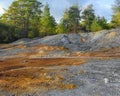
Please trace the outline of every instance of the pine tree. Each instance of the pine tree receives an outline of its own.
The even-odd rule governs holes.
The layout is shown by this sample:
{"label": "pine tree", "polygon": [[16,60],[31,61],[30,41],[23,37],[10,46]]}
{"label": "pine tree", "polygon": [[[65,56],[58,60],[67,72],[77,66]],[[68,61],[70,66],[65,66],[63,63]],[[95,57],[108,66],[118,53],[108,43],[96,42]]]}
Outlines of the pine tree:
{"label": "pine tree", "polygon": [[116,13],[120,12],[120,0],[115,0],[114,4],[112,8],[114,13]]}
{"label": "pine tree", "polygon": [[103,28],[101,29],[109,29],[109,25],[108,25],[107,21],[104,16],[100,17],[98,15],[97,19],[97,23]]}
{"label": "pine tree", "polygon": [[81,10],[79,9],[78,5],[74,4],[76,5],[71,6],[70,8],[65,10],[63,17],[61,20],[60,25],[61,28],[64,28],[62,30],[66,33],[72,33],[70,32],[78,33],[79,24],[80,20],[80,14]]}
{"label": "pine tree", "polygon": [[120,27],[120,0],[115,0],[115,2],[112,9],[113,9],[114,15],[113,13],[112,21],[112,25],[115,27]]}
{"label": "pine tree", "polygon": [[91,26],[91,28],[90,28],[92,32],[93,32],[97,31],[102,30],[101,24],[100,26],[99,24],[96,18],[95,18],[92,23]]}
{"label": "pine tree", "polygon": [[112,23],[113,27],[120,27],[120,12],[118,12],[114,15],[113,15],[112,19]]}
{"label": "pine tree", "polygon": [[57,25],[56,30],[57,35],[58,34],[62,34],[66,32],[65,26],[61,23]]}
{"label": "pine tree", "polygon": [[44,8],[44,10],[40,21],[39,30],[41,35],[42,33],[42,36],[52,35],[55,34],[56,23],[54,17],[50,15],[50,11],[49,6],[47,3],[45,7]]}
{"label": "pine tree", "polygon": [[78,5],[74,5],[71,7],[70,8],[68,12],[69,16],[69,20],[71,27],[72,31],[75,33],[79,32],[78,31],[79,24],[80,18],[80,11]]}
{"label": "pine tree", "polygon": [[87,32],[91,31],[90,28],[90,27],[92,23],[95,18],[95,16],[93,6],[91,3],[90,5],[89,5],[84,9],[82,13],[82,17],[83,21],[81,22],[84,22],[85,26],[85,31],[89,31]]}
{"label": "pine tree", "polygon": [[[71,30],[70,24],[69,20],[70,22],[69,18],[70,20],[68,10],[67,8],[64,12],[63,18],[61,20],[59,27],[58,27],[60,31],[61,30],[65,32],[61,32],[64,33],[69,33]],[[59,28],[60,26],[62,29]]]}

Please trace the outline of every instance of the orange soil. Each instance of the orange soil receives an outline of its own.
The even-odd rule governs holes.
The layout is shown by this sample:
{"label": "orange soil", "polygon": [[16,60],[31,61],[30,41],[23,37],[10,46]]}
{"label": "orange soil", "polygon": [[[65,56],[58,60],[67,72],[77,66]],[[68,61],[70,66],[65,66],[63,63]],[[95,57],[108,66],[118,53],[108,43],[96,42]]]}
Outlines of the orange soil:
{"label": "orange soil", "polygon": [[120,58],[120,47],[116,47],[111,49],[103,48],[98,51],[95,51],[82,53],[78,52],[72,55],[75,55],[73,56],[86,57],[91,57],[89,58],[93,57],[97,57],[108,58]]}
{"label": "orange soil", "polygon": [[[71,89],[76,87],[76,85],[72,84],[64,84],[62,83],[64,80],[64,76],[59,72],[65,71],[68,69],[63,70],[51,69],[52,70],[48,69],[45,68],[57,66],[77,65],[83,64],[87,61],[84,59],[74,58],[64,59],[66,58],[46,59],[32,59],[28,58],[31,54],[28,54],[24,53],[26,54],[25,58],[15,58],[3,60],[0,60],[0,89],[3,89],[8,91],[13,92],[17,94],[25,92],[35,92],[39,89],[41,88],[44,89],[54,88],[63,89]],[[102,58],[109,57],[115,57],[119,58],[120,56],[120,47],[115,47],[117,48],[109,49],[101,49],[101,51],[97,51],[91,52],[82,53],[78,52],[72,56],[76,56],[81,57],[81,56],[86,57],[104,57]],[[51,46],[45,47],[47,46],[34,46],[36,47],[32,47],[38,52],[42,50],[46,51],[53,50],[67,50],[62,47],[60,48]],[[14,48],[12,47],[26,48],[26,46],[5,46],[2,48]],[[54,76],[50,76],[47,74],[52,73],[54,74]],[[32,53],[32,56],[34,54],[39,54],[35,52],[36,53]],[[81,70],[80,73],[83,73]]]}
{"label": "orange soil", "polygon": [[[77,59],[67,59],[63,58],[55,59],[31,59],[15,58],[13,59],[9,59],[1,61],[0,62],[0,89],[6,90],[12,92],[14,92],[16,94],[20,94],[24,92],[30,92],[34,93],[35,92],[39,89],[41,88],[44,89],[49,89],[53,88],[58,89],[72,89],[76,87],[76,85],[72,84],[63,84],[64,78],[64,76],[59,72],[67,71],[67,69],[45,69],[51,66],[60,66],[73,65],[77,65],[84,64],[85,62],[85,60]],[[54,74],[53,76],[49,76],[50,73]]]}
{"label": "orange soil", "polygon": [[63,66],[70,65],[78,65],[86,62],[84,61],[86,60],[76,59],[78,58],[74,59],[76,58],[69,59],[61,58],[53,58],[55,59],[47,58],[35,59],[19,58],[21,59],[17,58],[12,58],[14,59],[1,60],[0,63],[0,71],[5,71],[13,69],[23,68],[28,67],[41,67],[56,66],[61,66],[65,65]]}

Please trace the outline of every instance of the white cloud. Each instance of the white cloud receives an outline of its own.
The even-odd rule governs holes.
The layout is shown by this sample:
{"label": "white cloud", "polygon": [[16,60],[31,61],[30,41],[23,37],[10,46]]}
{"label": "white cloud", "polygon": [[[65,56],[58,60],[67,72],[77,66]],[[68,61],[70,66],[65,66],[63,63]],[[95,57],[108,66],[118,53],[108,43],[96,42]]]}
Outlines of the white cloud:
{"label": "white cloud", "polygon": [[0,14],[3,14],[5,12],[1,4],[0,6]]}

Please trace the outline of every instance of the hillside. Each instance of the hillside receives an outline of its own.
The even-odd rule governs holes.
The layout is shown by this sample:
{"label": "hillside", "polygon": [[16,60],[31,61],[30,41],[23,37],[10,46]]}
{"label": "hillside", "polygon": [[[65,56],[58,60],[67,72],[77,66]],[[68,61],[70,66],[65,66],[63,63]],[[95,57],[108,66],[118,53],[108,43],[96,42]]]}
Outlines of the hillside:
{"label": "hillside", "polygon": [[68,34],[64,34],[49,36],[43,37],[45,38],[41,38],[27,39],[28,38],[21,39],[9,44],[1,46],[0,49],[0,58],[3,59],[5,58],[20,57],[36,58],[43,57],[67,57],[75,55],[83,55],[87,53],[87,55],[92,55],[93,52],[94,56],[96,51],[97,55],[98,56],[99,56],[98,53],[101,52],[100,54],[100,56],[103,51],[107,56],[107,52],[110,57],[110,53],[112,57],[113,55],[111,52],[112,49],[114,49],[113,51],[118,54],[113,54],[119,56],[120,38],[120,29],[115,29],[107,31],[108,30],[106,30],[98,32],[87,33],[75,34],[76,33]]}
{"label": "hillside", "polygon": [[9,44],[1,44],[0,47],[0,96],[120,96],[120,38],[120,29],[114,29],[110,30],[106,30],[98,32],[89,33],[85,33],[75,34],[76,33],[68,34],[64,34],[49,36],[42,38],[36,38],[32,39],[24,38],[16,41]]}

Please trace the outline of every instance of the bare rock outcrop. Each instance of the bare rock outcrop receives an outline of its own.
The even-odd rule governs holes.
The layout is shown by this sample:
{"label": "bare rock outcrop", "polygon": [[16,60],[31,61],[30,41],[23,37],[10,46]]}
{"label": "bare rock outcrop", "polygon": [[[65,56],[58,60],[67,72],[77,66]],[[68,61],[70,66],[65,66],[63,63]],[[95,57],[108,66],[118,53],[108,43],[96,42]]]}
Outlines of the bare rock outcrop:
{"label": "bare rock outcrop", "polygon": [[[5,58],[9,57],[10,58],[24,56],[22,57],[29,55],[27,54],[31,54],[36,57],[36,56],[39,57],[43,56],[44,57],[54,57],[71,56],[67,54],[74,54],[76,52],[87,52],[100,51],[104,51],[101,49],[111,49],[116,47],[120,47],[120,29],[114,29],[110,30],[105,30],[97,32],[83,33],[78,34],[74,33],[68,34],[60,34],[51,36],[47,36],[43,38],[37,38],[31,39],[25,38],[18,40],[14,42],[0,47],[0,58],[6,57]],[[45,47],[41,47],[42,44]],[[52,48],[52,50],[48,50],[51,48]],[[63,47],[63,49],[59,48],[62,47]],[[39,52],[43,52],[44,53],[39,53]],[[47,48],[47,50],[45,49],[43,48]],[[21,54],[20,55],[20,56],[17,55]],[[36,50],[35,48],[36,46]],[[56,48],[57,46],[57,50]],[[64,49],[66,50],[63,50]]]}

